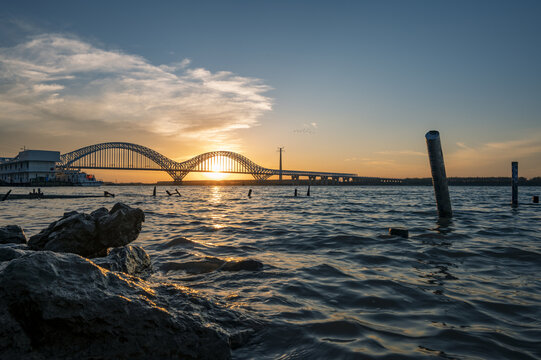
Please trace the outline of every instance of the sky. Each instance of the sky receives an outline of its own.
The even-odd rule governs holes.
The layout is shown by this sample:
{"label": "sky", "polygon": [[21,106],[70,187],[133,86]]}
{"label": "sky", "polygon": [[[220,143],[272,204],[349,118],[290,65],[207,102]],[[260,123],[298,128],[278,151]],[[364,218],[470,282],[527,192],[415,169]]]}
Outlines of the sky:
{"label": "sky", "polygon": [[[130,142],[147,146],[179,162],[208,151],[223,150],[237,151],[264,167],[278,168],[278,146],[284,146],[284,169],[349,172],[362,176],[401,177],[430,177],[424,134],[429,130],[440,130],[448,176],[510,176],[510,161],[519,161],[519,174],[528,178],[541,175],[541,3],[537,1],[326,1],[53,1],[3,1],[0,11],[0,156],[14,156],[22,147],[67,152],[96,143],[115,141]],[[144,181],[169,180],[165,172],[96,172],[100,179],[116,181],[140,180]]]}

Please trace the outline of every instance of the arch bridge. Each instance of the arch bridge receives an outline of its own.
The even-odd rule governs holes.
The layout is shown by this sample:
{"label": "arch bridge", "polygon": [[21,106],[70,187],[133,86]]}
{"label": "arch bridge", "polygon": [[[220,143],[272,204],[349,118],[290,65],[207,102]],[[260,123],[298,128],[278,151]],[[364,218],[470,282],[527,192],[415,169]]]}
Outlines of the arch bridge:
{"label": "arch bridge", "polygon": [[291,176],[292,179],[298,179],[301,175],[315,180],[317,176],[325,180],[329,178],[337,180],[341,178],[344,181],[351,181],[357,174],[324,172],[302,171],[269,169],[261,166],[240,154],[228,151],[216,151],[204,153],[182,162],[177,162],[145,146],[122,142],[110,142],[87,146],[60,156],[59,169],[96,169],[165,171],[176,181],[181,181],[189,172],[214,172],[244,174],[251,174],[256,180],[264,180],[273,175]]}

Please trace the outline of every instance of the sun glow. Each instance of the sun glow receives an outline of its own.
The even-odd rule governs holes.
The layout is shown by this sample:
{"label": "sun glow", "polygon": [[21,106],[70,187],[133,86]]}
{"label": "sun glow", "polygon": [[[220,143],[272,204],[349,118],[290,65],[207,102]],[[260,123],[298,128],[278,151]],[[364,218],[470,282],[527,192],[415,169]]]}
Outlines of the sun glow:
{"label": "sun glow", "polygon": [[228,176],[228,174],[226,173],[221,172],[227,169],[224,166],[218,162],[214,163],[210,164],[210,168],[211,172],[204,173],[204,176],[208,177],[209,179],[216,180],[221,180]]}

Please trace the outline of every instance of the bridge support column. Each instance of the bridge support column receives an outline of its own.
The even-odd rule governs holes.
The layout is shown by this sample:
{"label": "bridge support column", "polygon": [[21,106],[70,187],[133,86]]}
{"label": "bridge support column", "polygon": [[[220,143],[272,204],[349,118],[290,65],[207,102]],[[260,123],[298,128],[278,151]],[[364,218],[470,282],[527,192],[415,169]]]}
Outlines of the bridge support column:
{"label": "bridge support column", "polygon": [[177,171],[172,174],[170,172],[170,174],[173,178],[174,183],[179,185],[181,184],[183,179],[188,173],[187,171]]}

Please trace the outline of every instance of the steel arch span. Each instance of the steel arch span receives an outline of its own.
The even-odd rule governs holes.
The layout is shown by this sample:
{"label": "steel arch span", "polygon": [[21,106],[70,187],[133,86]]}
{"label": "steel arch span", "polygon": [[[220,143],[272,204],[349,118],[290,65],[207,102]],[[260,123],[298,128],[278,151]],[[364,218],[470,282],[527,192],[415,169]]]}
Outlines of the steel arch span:
{"label": "steel arch span", "polygon": [[176,181],[181,181],[189,172],[215,172],[245,174],[250,174],[257,180],[264,180],[273,175],[282,175],[289,176],[293,179],[298,179],[302,175],[314,180],[318,176],[323,180],[330,178],[337,181],[340,177],[346,182],[358,176],[356,174],[346,173],[303,171],[269,169],[259,165],[241,154],[228,151],[216,151],[204,153],[182,162],[177,162],[145,146],[122,142],[110,142],[87,146],[60,156],[60,161],[57,167],[61,169],[105,169],[128,170],[146,170],[165,171]]}
{"label": "steel arch span", "polygon": [[59,168],[66,169],[112,169],[135,170],[148,170],[165,171],[176,181],[181,181],[189,172],[216,172],[250,174],[257,180],[263,180],[273,175],[278,174],[276,170],[266,168],[259,165],[242,155],[234,152],[226,151],[214,151],[198,155],[184,162],[177,162],[145,146],[122,142],[110,142],[87,146],[60,156]]}

